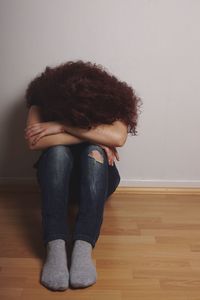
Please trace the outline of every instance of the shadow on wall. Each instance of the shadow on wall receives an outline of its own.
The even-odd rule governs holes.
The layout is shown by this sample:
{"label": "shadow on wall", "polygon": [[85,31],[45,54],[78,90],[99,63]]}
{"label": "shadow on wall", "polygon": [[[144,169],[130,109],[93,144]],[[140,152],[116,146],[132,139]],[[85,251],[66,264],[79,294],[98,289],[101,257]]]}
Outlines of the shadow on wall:
{"label": "shadow on wall", "polygon": [[3,143],[2,151],[2,155],[0,165],[1,175],[0,175],[2,183],[12,182],[21,183],[25,183],[30,181],[36,183],[36,172],[33,165],[39,156],[41,151],[32,151],[28,149],[27,143],[24,137],[24,131],[26,124],[28,110],[25,105],[25,100],[22,96],[20,99],[13,101],[12,109],[6,112],[6,117],[4,123],[4,130],[2,133],[2,145]]}
{"label": "shadow on wall", "polygon": [[[2,152],[0,165],[1,177],[1,184],[8,183],[24,184],[24,180],[29,182],[31,177],[36,179],[36,172],[32,165],[38,157],[41,151],[33,151],[29,150],[25,139],[24,138],[24,129],[26,126],[27,114],[28,110],[25,106],[25,100],[21,97],[13,101],[12,109],[5,113],[1,120],[4,125],[2,129]],[[40,209],[40,195],[37,193],[31,193],[25,189],[24,193],[20,188],[20,192],[10,193],[6,194],[5,200],[1,201],[1,209],[3,209],[8,216],[8,221],[10,218],[10,214],[14,210],[14,226],[13,231],[20,235],[20,244],[16,251],[20,256],[23,251],[23,255],[29,257],[31,255],[42,258],[44,255],[44,250],[42,240],[42,231]]]}

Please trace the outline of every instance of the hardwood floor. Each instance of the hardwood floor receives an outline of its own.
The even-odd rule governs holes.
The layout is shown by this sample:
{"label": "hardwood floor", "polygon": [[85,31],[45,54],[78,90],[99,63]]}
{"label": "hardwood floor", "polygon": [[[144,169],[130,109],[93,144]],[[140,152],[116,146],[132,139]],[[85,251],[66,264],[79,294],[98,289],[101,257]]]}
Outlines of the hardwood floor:
{"label": "hardwood floor", "polygon": [[47,299],[108,300],[148,300],[200,300],[200,194],[176,194],[164,193],[158,194],[115,192],[108,200],[106,204],[103,224],[100,237],[93,252],[93,257],[98,273],[98,281],[94,286],[80,290],[69,289],[62,292],[49,291],[39,283],[39,277],[45,253],[42,241],[42,232],[40,212],[40,196],[38,192],[11,192],[1,191],[0,196],[0,300],[17,299],[30,300],[35,299],[40,300]]}

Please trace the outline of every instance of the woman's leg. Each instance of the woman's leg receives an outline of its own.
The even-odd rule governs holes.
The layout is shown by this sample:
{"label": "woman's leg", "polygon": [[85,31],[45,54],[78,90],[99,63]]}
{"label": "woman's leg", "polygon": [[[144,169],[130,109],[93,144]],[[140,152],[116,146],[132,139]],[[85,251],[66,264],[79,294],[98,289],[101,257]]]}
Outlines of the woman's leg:
{"label": "woman's leg", "polygon": [[79,206],[79,210],[76,223],[75,230],[73,238],[74,240],[81,239],[91,243],[93,247],[94,247],[100,233],[100,230],[103,219],[103,214],[105,202],[110,195],[114,192],[120,181],[119,173],[115,165],[111,167],[108,163],[107,156],[104,150],[100,146],[93,144],[88,144],[81,150],[80,157],[80,171],[81,175],[80,180]]}
{"label": "woman's leg", "polygon": [[66,241],[68,236],[67,217],[68,185],[73,164],[73,156],[69,147],[62,145],[57,145],[44,150],[37,164],[37,176],[41,192],[42,212],[43,237],[47,252],[45,264],[44,264],[41,275],[41,283],[48,288],[54,290],[64,290],[68,288],[69,280],[69,274],[67,266],[67,257],[65,245],[65,239]]}
{"label": "woman's leg", "polygon": [[37,176],[41,192],[41,210],[43,230],[43,238],[45,246],[50,240],[60,239],[67,240],[68,236],[67,215],[67,209],[69,189],[69,185],[70,175],[72,170],[73,164],[73,156],[71,152],[70,147],[63,145],[57,145],[44,150],[40,158],[37,170]]}
{"label": "woman's leg", "polygon": [[103,219],[104,204],[109,195],[115,190],[120,180],[119,174],[115,166],[109,166],[106,154],[104,150],[100,146],[92,144],[86,144],[82,150],[81,148],[80,159],[80,183],[79,206],[79,210],[76,222],[75,230],[73,238],[75,242],[72,257],[72,262],[70,272],[70,281],[73,287],[85,287],[95,283],[96,281],[96,270],[93,264],[91,256],[91,252],[95,245],[100,233],[100,230]]}

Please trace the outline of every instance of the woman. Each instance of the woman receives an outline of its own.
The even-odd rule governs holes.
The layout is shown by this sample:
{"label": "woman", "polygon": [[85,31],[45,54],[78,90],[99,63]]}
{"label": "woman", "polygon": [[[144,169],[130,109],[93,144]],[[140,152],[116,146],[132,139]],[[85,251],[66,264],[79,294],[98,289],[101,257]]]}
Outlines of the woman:
{"label": "woman", "polygon": [[[80,60],[75,62],[70,61],[53,68],[46,67],[45,71],[30,82],[26,92],[26,96],[28,112],[27,125],[25,129],[25,136],[30,150],[43,150],[34,166],[37,170],[37,177],[41,192],[42,204],[41,208],[44,244],[46,251],[46,259],[41,272],[41,283],[46,287],[53,290],[66,290],[69,286],[69,282],[73,288],[87,287],[95,283],[97,278],[97,273],[92,260],[92,251],[98,239],[103,219],[103,214],[105,201],[116,189],[120,181],[120,176],[114,160],[120,160],[116,147],[122,147],[125,143],[128,133],[137,134],[136,130],[139,102],[141,105],[141,99],[137,97],[133,89],[124,82],[120,81],[101,66]],[[79,209],[73,235],[73,247],[70,270],[68,270],[67,262],[66,245],[69,241],[67,218],[68,199],[73,196],[78,201]]]}

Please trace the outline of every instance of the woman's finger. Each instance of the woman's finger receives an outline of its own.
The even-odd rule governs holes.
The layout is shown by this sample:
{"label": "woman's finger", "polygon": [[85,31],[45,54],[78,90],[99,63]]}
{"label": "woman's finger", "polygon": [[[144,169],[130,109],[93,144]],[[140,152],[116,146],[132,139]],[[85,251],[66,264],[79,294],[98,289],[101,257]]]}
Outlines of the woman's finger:
{"label": "woman's finger", "polygon": [[112,149],[108,148],[109,153],[109,157],[110,161],[109,160],[110,163],[109,164],[113,166],[114,164],[115,154]]}
{"label": "woman's finger", "polygon": [[108,147],[103,145],[99,145],[105,150],[107,156],[108,162],[108,164],[113,166],[114,165],[115,155],[116,157],[117,158],[118,158],[117,154],[118,154],[116,150],[115,149],[115,148]]}
{"label": "woman's finger", "polygon": [[34,125],[36,124],[33,125],[25,130],[25,132],[29,132],[29,131],[41,128],[44,128],[44,126],[40,125]]}
{"label": "woman's finger", "polygon": [[36,123],[32,124],[28,126],[23,130],[26,131],[31,128],[33,128],[39,126],[40,126],[41,123]]}
{"label": "woman's finger", "polygon": [[35,139],[34,139],[32,143],[33,145],[37,143],[39,140],[39,139],[45,135],[43,131],[42,133],[38,134]]}
{"label": "woman's finger", "polygon": [[112,155],[112,154],[107,148],[106,152],[108,160],[109,165],[111,165]]}
{"label": "woman's finger", "polygon": [[118,152],[116,148],[114,146],[114,152],[115,156],[118,161],[120,160]]}
{"label": "woman's finger", "polygon": [[113,167],[114,161],[115,156],[113,152],[111,152],[110,157],[110,165],[112,165]]}
{"label": "woman's finger", "polygon": [[41,132],[45,130],[42,128],[36,128],[31,130],[30,130],[26,133],[25,137],[26,135],[27,138],[35,135],[40,133]]}
{"label": "woman's finger", "polygon": [[117,160],[119,161],[120,160],[118,152],[116,151],[115,155]]}

